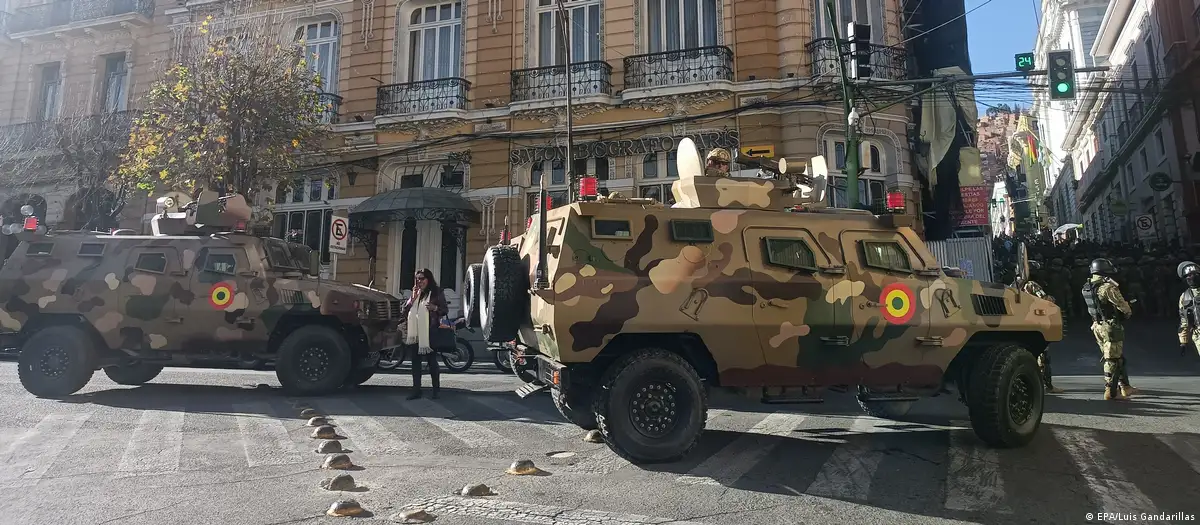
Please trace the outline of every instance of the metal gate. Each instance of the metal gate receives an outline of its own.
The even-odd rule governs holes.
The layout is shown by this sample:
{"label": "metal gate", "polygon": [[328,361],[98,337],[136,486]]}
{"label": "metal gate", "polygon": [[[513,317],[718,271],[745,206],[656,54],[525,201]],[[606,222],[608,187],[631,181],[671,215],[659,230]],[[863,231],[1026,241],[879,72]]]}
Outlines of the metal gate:
{"label": "metal gate", "polygon": [[964,271],[968,278],[987,282],[993,282],[993,257],[991,239],[987,237],[974,237],[970,238],[957,238],[938,241],[927,241],[927,246],[942,267],[956,267]]}

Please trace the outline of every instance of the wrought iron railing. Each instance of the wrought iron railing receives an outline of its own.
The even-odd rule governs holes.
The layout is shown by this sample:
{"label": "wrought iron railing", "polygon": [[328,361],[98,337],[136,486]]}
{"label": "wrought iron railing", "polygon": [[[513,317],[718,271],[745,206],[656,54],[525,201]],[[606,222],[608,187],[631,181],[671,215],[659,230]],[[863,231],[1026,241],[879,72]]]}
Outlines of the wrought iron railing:
{"label": "wrought iron railing", "polygon": [[9,33],[16,33],[38,30],[80,22],[114,16],[137,13],[149,18],[153,17],[155,7],[154,0],[61,0],[17,9],[10,24]]}
{"label": "wrought iron railing", "polygon": [[321,92],[323,93],[318,93],[319,101],[323,109],[322,116],[322,123],[335,124],[339,123],[340,105],[344,99],[340,96],[335,94]]}
{"label": "wrought iron railing", "polygon": [[624,59],[624,79],[625,89],[635,89],[674,86],[723,80],[728,81],[733,80],[733,51],[724,45],[629,56]]}
{"label": "wrought iron railing", "polygon": [[[869,44],[871,73],[870,78],[882,80],[907,80],[909,71],[909,55],[903,48]],[[812,77],[827,75],[835,78],[840,74],[839,63],[841,59],[835,40],[831,38],[820,38],[812,41],[807,46],[812,62]]]}
{"label": "wrought iron railing", "polygon": [[[566,66],[560,65],[516,70],[511,73],[512,102],[552,99],[565,97],[567,92]],[[611,75],[612,66],[600,60],[571,64],[570,88],[572,96],[581,96],[602,94],[612,95]]]}
{"label": "wrought iron railing", "polygon": [[0,127],[0,150],[13,154],[36,151],[56,147],[64,134],[72,135],[78,140],[93,140],[126,142],[132,127],[133,119],[138,112],[130,110],[103,114],[22,123]]}
{"label": "wrought iron railing", "polygon": [[380,86],[377,91],[377,115],[400,115],[459,109],[466,109],[468,91],[471,83],[461,78],[445,78],[440,79]]}

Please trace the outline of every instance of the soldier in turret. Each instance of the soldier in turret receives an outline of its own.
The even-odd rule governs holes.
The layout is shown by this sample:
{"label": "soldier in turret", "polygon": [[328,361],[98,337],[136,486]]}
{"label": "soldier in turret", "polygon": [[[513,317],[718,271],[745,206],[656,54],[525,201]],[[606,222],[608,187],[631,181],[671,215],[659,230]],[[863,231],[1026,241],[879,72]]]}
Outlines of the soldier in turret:
{"label": "soldier in turret", "polygon": [[1123,322],[1132,315],[1131,308],[1121,294],[1118,283],[1110,277],[1117,274],[1117,270],[1108,259],[1100,258],[1092,261],[1090,269],[1092,275],[1082,289],[1084,302],[1093,321],[1092,330],[1103,356],[1104,370],[1106,388],[1104,396],[1105,400],[1126,400],[1138,391],[1130,385],[1126,370],[1126,363],[1123,355],[1124,329]]}
{"label": "soldier in turret", "polygon": [[715,148],[707,154],[706,159],[705,174],[709,176],[728,177],[730,172],[731,156],[729,151],[723,148]]}
{"label": "soldier in turret", "polygon": [[1180,324],[1178,332],[1180,344],[1180,356],[1185,355],[1190,347],[1200,353],[1200,265],[1190,261],[1180,263],[1179,270],[1188,288],[1181,294],[1178,305]]}

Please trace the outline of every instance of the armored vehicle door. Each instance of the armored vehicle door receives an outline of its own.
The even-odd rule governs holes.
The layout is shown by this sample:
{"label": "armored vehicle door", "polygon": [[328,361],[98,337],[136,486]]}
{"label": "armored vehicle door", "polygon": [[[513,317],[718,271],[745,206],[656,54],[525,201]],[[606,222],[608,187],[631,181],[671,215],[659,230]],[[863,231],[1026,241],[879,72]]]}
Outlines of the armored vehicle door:
{"label": "armored vehicle door", "polygon": [[837,334],[836,307],[827,298],[834,285],[844,277],[837,273],[827,273],[835,264],[809,231],[804,229],[756,227],[746,229],[743,234],[756,300],[753,310],[753,318],[766,364],[772,371],[772,386],[804,386],[822,383],[826,365],[831,364],[830,353],[839,351],[829,346],[828,341]]}
{"label": "armored vehicle door", "polygon": [[251,304],[250,280],[255,274],[249,270],[250,266],[244,249],[238,246],[222,247],[203,247],[197,254],[191,280],[191,288],[196,297],[188,313],[188,324],[190,328],[187,344],[205,352],[218,347],[225,351],[232,352],[245,347],[254,347],[256,342],[249,336],[260,323],[248,309]]}
{"label": "armored vehicle door", "polygon": [[849,318],[838,318],[849,339],[850,352],[861,359],[861,384],[895,384],[894,378],[886,376],[894,365],[918,364],[922,362],[921,343],[929,328],[929,316],[920,296],[941,275],[928,274],[927,265],[906,237],[896,230],[877,231],[848,230],[839,235],[847,268],[847,277],[852,283]]}
{"label": "armored vehicle door", "polygon": [[179,298],[186,289],[185,273],[182,268],[179,251],[175,247],[158,244],[145,244],[133,248],[128,255],[125,276],[117,288],[124,319],[115,323],[106,323],[107,316],[92,320],[107,342],[115,348],[154,350],[179,348],[175,337],[184,325],[184,314]]}

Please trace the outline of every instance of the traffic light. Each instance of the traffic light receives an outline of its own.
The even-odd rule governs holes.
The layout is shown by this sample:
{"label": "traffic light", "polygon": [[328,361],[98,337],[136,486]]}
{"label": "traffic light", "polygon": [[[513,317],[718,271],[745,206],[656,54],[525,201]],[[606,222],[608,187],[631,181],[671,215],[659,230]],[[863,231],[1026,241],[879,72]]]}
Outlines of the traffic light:
{"label": "traffic light", "polygon": [[1071,100],[1076,99],[1075,72],[1071,51],[1055,51],[1047,53],[1047,69],[1051,100]]}
{"label": "traffic light", "polygon": [[847,38],[850,44],[850,59],[849,76],[853,79],[866,79],[872,75],[870,41],[871,29],[869,25],[850,22],[847,27]]}

